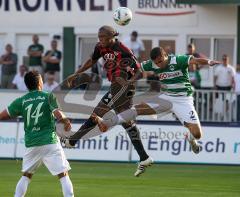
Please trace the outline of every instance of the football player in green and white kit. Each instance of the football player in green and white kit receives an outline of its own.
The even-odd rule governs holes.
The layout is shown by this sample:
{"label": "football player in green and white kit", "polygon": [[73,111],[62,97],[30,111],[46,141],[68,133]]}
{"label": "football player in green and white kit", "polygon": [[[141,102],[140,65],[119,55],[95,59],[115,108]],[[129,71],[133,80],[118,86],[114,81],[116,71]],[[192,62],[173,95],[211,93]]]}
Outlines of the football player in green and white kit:
{"label": "football player in green and white kit", "polygon": [[[135,119],[139,115],[148,115],[165,113],[175,113],[175,114],[183,125],[189,129],[190,133],[186,137],[190,144],[194,153],[200,153],[200,147],[196,140],[201,138],[202,132],[201,125],[197,114],[194,106],[192,94],[193,92],[191,84],[189,80],[188,66],[192,64],[208,65],[212,66],[220,63],[221,62],[206,59],[204,58],[195,58],[190,55],[167,55],[162,47],[157,47],[152,49],[150,55],[151,59],[147,61],[142,62],[141,65],[143,71],[150,71],[155,73],[159,75],[160,80],[161,84],[161,92],[157,100],[156,98],[151,101],[146,101],[134,106],[134,107],[119,114],[108,119],[102,119],[96,115],[95,120],[98,124],[99,128],[104,132],[110,127],[125,122]],[[144,163],[141,167],[141,161],[138,168],[144,170]]]}
{"label": "football player in green and white kit", "polygon": [[15,197],[20,197],[25,196],[28,185],[34,173],[43,162],[52,175],[57,175],[61,183],[64,197],[74,197],[72,183],[68,175],[68,171],[71,169],[56,134],[55,123],[54,117],[64,125],[65,131],[69,131],[71,128],[71,123],[59,109],[56,98],[52,93],[42,92],[43,85],[42,76],[35,71],[31,71],[25,75],[24,80],[29,92],[23,96],[13,101],[5,110],[0,113],[0,120],[4,120],[20,116],[22,116],[24,120],[25,140],[26,151],[23,157],[22,170],[23,174],[16,187],[15,193]]}

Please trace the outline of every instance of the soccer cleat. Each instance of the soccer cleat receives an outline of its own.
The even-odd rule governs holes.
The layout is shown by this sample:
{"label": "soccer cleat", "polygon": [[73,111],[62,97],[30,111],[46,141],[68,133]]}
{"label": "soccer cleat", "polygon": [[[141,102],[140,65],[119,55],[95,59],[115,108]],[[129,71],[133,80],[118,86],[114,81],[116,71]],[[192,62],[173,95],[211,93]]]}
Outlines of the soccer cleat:
{"label": "soccer cleat", "polygon": [[60,141],[63,147],[66,148],[75,148],[75,146],[71,145],[69,141],[69,139],[61,138],[60,137]]}
{"label": "soccer cleat", "polygon": [[152,165],[154,161],[151,157],[147,157],[149,158],[145,160],[138,163],[138,166],[136,171],[134,175],[135,177],[139,177],[142,173],[144,173],[147,167]]}
{"label": "soccer cleat", "polygon": [[107,125],[103,123],[103,119],[94,113],[91,115],[92,120],[98,125],[100,131],[102,132],[106,132],[108,130],[108,126]]}
{"label": "soccer cleat", "polygon": [[194,153],[197,154],[201,151],[201,148],[197,141],[198,140],[193,139],[189,139],[188,134],[185,135],[186,140],[190,143],[191,148]]}

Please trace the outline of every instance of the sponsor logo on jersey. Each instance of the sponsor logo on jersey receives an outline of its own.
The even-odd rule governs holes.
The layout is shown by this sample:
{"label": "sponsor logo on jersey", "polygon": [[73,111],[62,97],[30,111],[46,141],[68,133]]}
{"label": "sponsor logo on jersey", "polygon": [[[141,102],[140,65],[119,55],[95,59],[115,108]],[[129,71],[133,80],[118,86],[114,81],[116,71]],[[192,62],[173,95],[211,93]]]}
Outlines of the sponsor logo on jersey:
{"label": "sponsor logo on jersey", "polygon": [[161,79],[159,80],[170,79],[178,77],[183,76],[183,73],[180,71],[177,71],[173,72],[169,72],[161,73],[159,77]]}
{"label": "sponsor logo on jersey", "polygon": [[116,57],[115,54],[110,53],[106,53],[104,56],[104,60],[107,61],[111,61],[115,60]]}

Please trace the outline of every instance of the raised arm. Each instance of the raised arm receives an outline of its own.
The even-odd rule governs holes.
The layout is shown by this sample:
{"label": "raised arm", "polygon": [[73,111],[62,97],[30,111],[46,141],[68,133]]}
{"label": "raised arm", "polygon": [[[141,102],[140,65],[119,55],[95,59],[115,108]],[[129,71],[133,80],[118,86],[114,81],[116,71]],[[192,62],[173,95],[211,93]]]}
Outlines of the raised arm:
{"label": "raised arm", "polygon": [[75,74],[80,74],[84,72],[93,66],[97,61],[98,60],[92,60],[90,57],[76,72]]}
{"label": "raised arm", "polygon": [[90,57],[75,73],[71,75],[67,78],[68,86],[71,87],[73,83],[73,82],[77,77],[77,76],[90,68],[98,61],[96,60],[92,60]]}
{"label": "raised arm", "polygon": [[220,61],[211,60],[203,58],[194,58],[194,57],[190,59],[189,64],[189,65],[193,64],[208,65],[213,66],[218,64],[222,64],[221,63]]}

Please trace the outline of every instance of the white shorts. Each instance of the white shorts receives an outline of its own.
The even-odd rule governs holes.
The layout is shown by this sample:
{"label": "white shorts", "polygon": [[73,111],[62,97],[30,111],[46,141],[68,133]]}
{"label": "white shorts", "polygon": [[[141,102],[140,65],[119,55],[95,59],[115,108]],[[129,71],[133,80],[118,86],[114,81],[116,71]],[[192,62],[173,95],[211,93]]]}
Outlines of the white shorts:
{"label": "white shorts", "polygon": [[169,96],[164,94],[160,94],[162,95],[159,95],[159,98],[169,101],[171,104],[172,102],[172,108],[170,112],[173,112],[184,126],[184,122],[188,123],[199,124],[200,124],[199,118],[194,106],[193,97],[189,96]]}
{"label": "white shorts", "polygon": [[41,146],[26,148],[26,152],[23,158],[22,168],[22,172],[27,172],[33,174],[39,166],[43,163],[48,169],[51,173],[53,175],[57,175],[63,172],[65,172],[71,169],[70,165],[65,156],[63,149],[60,144],[61,143],[58,143],[54,144],[49,144]]}

